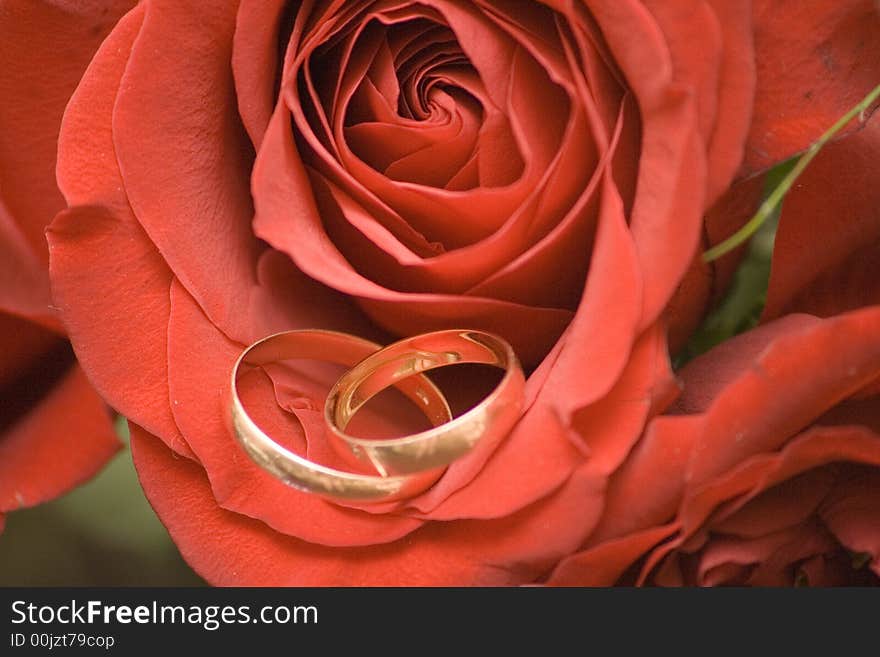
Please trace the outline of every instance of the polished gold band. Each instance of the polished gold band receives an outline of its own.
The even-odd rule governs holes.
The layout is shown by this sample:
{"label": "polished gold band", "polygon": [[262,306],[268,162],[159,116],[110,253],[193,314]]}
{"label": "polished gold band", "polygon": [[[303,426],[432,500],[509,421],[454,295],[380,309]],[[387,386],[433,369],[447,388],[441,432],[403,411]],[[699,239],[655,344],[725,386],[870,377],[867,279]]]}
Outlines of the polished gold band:
{"label": "polished gold band", "polygon": [[[234,435],[253,461],[290,486],[339,502],[364,503],[400,500],[419,494],[435,483],[449,464],[473,450],[478,444],[490,450],[505,437],[522,414],[525,378],[511,346],[498,336],[476,330],[446,330],[410,337],[383,348],[372,342],[344,333],[320,330],[295,330],[270,335],[243,350],[232,369],[229,394],[230,422]],[[332,386],[323,408],[328,437],[334,449],[351,464],[370,463],[379,476],[337,470],[313,462],[283,447],[261,430],[247,413],[238,394],[237,382],[243,365],[258,366],[293,359],[310,359],[334,362],[351,368]],[[375,395],[393,385],[422,410],[434,428],[399,438],[380,440],[357,438],[344,432],[353,416]],[[504,369],[504,374],[497,386],[484,400],[454,420],[444,395],[422,372],[457,363],[487,364]]]}
{"label": "polished gold band", "polygon": [[[443,472],[443,468],[420,468],[418,473],[395,476],[373,476],[341,471],[317,464],[283,447],[261,430],[246,412],[238,395],[237,381],[243,365],[258,366],[291,359],[310,359],[328,361],[350,367],[380,349],[380,345],[345,333],[319,330],[296,330],[271,335],[255,343],[243,351],[233,366],[230,384],[230,418],[232,431],[252,460],[290,486],[334,500],[353,502],[372,502],[391,501],[411,497],[430,487]],[[399,380],[395,386],[419,407],[435,426],[452,419],[446,399],[431,381],[422,375]]]}
{"label": "polished gold band", "polygon": [[[521,415],[524,396],[524,375],[512,347],[498,336],[475,330],[444,330],[403,339],[368,356],[341,377],[329,392],[325,405],[325,419],[334,448],[343,457],[369,463],[383,476],[399,476],[446,466],[470,451],[479,443],[489,448],[504,438]],[[422,372],[457,363],[478,363],[496,366],[506,371],[494,391],[477,405],[457,418],[426,431],[396,439],[374,440],[359,438],[346,434],[344,430],[355,413],[376,394],[388,387],[395,386]]]}

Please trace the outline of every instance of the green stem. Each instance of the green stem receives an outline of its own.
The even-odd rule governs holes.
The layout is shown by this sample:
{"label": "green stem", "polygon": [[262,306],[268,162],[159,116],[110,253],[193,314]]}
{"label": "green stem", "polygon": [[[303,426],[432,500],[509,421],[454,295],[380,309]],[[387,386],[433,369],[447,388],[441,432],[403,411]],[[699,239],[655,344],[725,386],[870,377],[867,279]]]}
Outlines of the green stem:
{"label": "green stem", "polygon": [[730,252],[750,238],[773,213],[797,179],[824,146],[843,128],[856,117],[860,115],[868,109],[880,95],[880,85],[877,85],[863,100],[840,119],[814,143],[810,146],[780,183],[764,201],[755,215],[739,230],[727,239],[704,252],[703,257],[704,262],[710,262]]}

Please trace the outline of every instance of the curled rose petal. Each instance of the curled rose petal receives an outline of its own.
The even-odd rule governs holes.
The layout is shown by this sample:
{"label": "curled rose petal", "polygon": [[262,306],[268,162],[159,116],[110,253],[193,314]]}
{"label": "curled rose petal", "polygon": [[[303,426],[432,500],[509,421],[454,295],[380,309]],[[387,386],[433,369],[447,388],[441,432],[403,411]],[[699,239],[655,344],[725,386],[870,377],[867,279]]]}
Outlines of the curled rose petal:
{"label": "curled rose petal", "polygon": [[[753,340],[812,340],[824,350],[847,336],[840,362],[812,383],[791,379],[797,363],[771,348],[761,363],[789,388],[777,412],[760,428],[761,413],[720,397],[722,385],[694,391],[687,377],[713,377],[689,368],[675,416],[654,417],[670,404],[677,386],[668,358],[668,334],[681,341],[730,277],[730,261],[686,275],[701,245],[733,231],[755,200],[761,177],[733,181],[751,142],[753,109],[765,106],[755,38],[767,29],[749,3],[571,2],[406,1],[218,2],[195,8],[168,0],[148,0],[121,19],[90,65],[66,111],[59,147],[59,183],[69,205],[49,229],[53,291],[84,367],[109,401],[132,419],[136,467],[148,496],[190,564],[213,584],[522,584],[544,578],[565,555],[621,541],[630,555],[681,530],[669,524],[690,480],[706,481],[765,450],[781,449],[820,405],[828,414],[868,376],[871,364],[858,360],[856,321],[830,337],[802,316]],[[224,424],[224,391],[232,364],[243,348],[270,333],[293,328],[339,329],[381,342],[441,328],[473,328],[497,333],[511,342],[528,375],[523,416],[493,450],[476,450],[452,464],[432,488],[411,499],[380,505],[344,506],[289,489],[250,462]],[[337,371],[316,363],[270,364],[241,377],[241,397],[273,436],[305,457],[332,464],[319,409]],[[745,438],[700,451],[694,408],[702,399]],[[364,409],[365,424],[399,436],[408,432],[410,417],[389,405]],[[626,502],[636,479],[677,440],[682,452],[644,475],[656,488],[643,508]],[[483,393],[476,378],[448,392],[454,408]],[[750,402],[766,390],[757,367],[738,385]],[[852,366],[848,388],[839,377]]]}
{"label": "curled rose petal", "polygon": [[[136,465],[147,496],[174,535],[182,553],[195,570],[219,585],[372,586],[395,585],[402,581],[414,586],[482,585],[487,586],[510,585],[533,579],[581,539],[582,530],[565,520],[578,511],[582,497],[595,494],[590,481],[573,478],[571,484],[545,502],[512,516],[488,522],[468,521],[429,524],[405,541],[367,547],[330,550],[273,531],[261,522],[218,508],[202,470],[188,460],[174,459],[168,449],[158,440],[132,425],[132,445]],[[533,539],[538,527],[558,526],[560,531],[538,543]]]}
{"label": "curled rose petal", "polygon": [[880,43],[876,38],[880,28],[880,15],[873,0],[822,0],[805,5],[795,0],[754,0],[755,48],[757,52],[757,100],[741,173],[747,175],[804,150],[870,91],[875,86],[880,75]]}
{"label": "curled rose petal", "polygon": [[[626,575],[634,581],[652,580],[662,584],[739,584],[776,585],[796,583],[800,565],[812,559],[813,583],[824,582],[833,575],[842,583],[861,581],[866,573],[824,568],[847,550],[866,554],[868,567],[877,573],[876,523],[866,507],[865,491],[880,471],[880,438],[869,426],[859,425],[859,411],[848,414],[848,423],[829,423],[834,408],[846,408],[851,398],[876,405],[875,383],[880,372],[880,309],[874,307],[824,320],[806,316],[790,316],[746,333],[697,358],[681,372],[684,392],[671,413],[655,418],[627,463],[610,480],[604,514],[582,551],[563,561],[548,582],[562,585],[598,581],[610,585]],[[584,569],[599,569],[596,578]]]}
{"label": "curled rose petal", "polygon": [[[68,369],[43,398],[10,426],[8,417],[0,416],[3,433],[0,443],[0,511],[8,512],[38,504],[53,499],[91,478],[120,447],[109,425],[109,414],[100,399],[96,396],[79,368],[74,365]],[[48,355],[58,359],[57,351]]]}
{"label": "curled rose petal", "polygon": [[[190,453],[181,440],[172,419],[167,397],[165,345],[170,301],[170,273],[130,211],[116,162],[110,122],[116,90],[125,68],[128,49],[139,31],[143,9],[135,9],[121,21],[90,64],[90,71],[69,104],[60,138],[59,185],[74,207],[58,216],[48,230],[54,298],[64,311],[67,325],[80,362],[91,372],[97,389],[122,414],[144,424],[186,455]],[[129,262],[138,262],[137,274],[120,278],[116,273]],[[77,264],[83,257],[94,263],[88,271]],[[104,116],[108,123],[90,122],[92,116]],[[90,256],[94,253],[105,254],[96,263]],[[136,379],[128,376],[136,365],[139,375]],[[119,345],[137,345],[133,350],[122,350]]]}

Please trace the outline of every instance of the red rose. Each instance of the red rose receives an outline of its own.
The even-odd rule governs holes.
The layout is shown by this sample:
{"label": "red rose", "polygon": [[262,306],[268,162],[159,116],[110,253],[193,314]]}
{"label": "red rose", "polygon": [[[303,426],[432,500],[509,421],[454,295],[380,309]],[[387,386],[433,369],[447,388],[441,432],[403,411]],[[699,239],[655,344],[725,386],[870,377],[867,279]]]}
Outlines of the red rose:
{"label": "red rose", "polygon": [[[664,584],[842,585],[880,582],[880,345],[880,222],[878,190],[871,165],[880,155],[880,122],[873,118],[861,131],[823,149],[786,198],[776,238],[764,319],[776,320],[721,345],[681,370],[683,394],[666,416],[655,418],[627,465],[611,479],[606,515],[584,550],[561,563],[549,582],[562,585],[643,581]],[[804,313],[831,317],[824,321]]]}
{"label": "red rose", "polygon": [[[671,381],[662,312],[699,248],[703,212],[728,189],[740,164],[762,167],[804,147],[846,109],[847,98],[830,87],[809,104],[811,115],[829,115],[779,138],[778,94],[811,90],[754,69],[777,54],[767,32],[795,11],[790,3],[759,3],[753,18],[746,3],[480,3],[437,0],[423,3],[276,2],[144,2],[120,21],[89,67],[66,112],[60,145],[59,181],[70,207],[50,227],[53,286],[79,357],[102,393],[132,420],[134,457],[145,491],[190,564],[211,582],[221,584],[512,584],[533,581],[586,540],[602,513],[607,478],[618,469]],[[412,500],[367,511],[337,506],[285,487],[248,461],[224,426],[223,389],[241,347],[276,330],[299,327],[335,328],[378,339],[456,325],[494,331],[509,339],[530,370],[524,418],[495,452],[457,461],[432,489]],[[242,379],[243,395],[266,428],[307,454],[320,455],[324,442],[317,416],[322,389],[313,379],[272,369]],[[874,11],[871,3],[825,3],[811,11],[833,26]],[[849,29],[833,33],[823,45],[848,69],[857,70]],[[808,59],[818,45],[811,35],[790,26],[801,41],[785,45]],[[800,98],[786,106],[806,117]],[[846,93],[864,81],[848,79]]]}
{"label": "red rose", "polygon": [[0,2],[0,163],[0,396],[0,530],[6,513],[52,499],[92,476],[119,447],[106,407],[92,390],[75,361],[49,294],[48,253],[44,230],[56,213],[66,206],[54,178],[56,141],[64,107],[97,47],[129,3],[106,3],[100,7],[69,7],[38,2]]}
{"label": "red rose", "polygon": [[[763,191],[763,177],[753,175],[789,154],[801,151],[862,99],[880,80],[876,64],[880,59],[880,42],[877,38],[880,20],[877,5],[869,0],[809,5],[793,0],[754,2],[757,94],[746,154],[732,190],[709,212],[704,223],[703,246],[706,250],[732,234],[753,214]],[[871,202],[866,196],[877,185],[873,182],[872,155],[878,147],[868,145],[866,135],[846,141],[849,146],[826,146],[819,159],[810,166],[786,199],[774,257],[772,284],[765,317],[779,317],[782,300],[834,262],[843,262],[843,255],[875,241],[877,221],[856,206]],[[726,291],[743,249],[706,265],[698,256],[667,311],[672,321],[669,336],[671,351],[677,353],[709,309]],[[838,279],[836,286],[826,288],[832,295],[855,294],[866,288],[861,281]],[[811,180],[828,182],[819,194],[799,194]],[[853,214],[859,223],[841,230],[826,223],[830,220],[846,223]],[[803,249],[809,244],[814,248],[814,258],[803,258]],[[782,271],[789,281],[778,280]],[[847,129],[851,130],[859,126],[855,121]],[[848,262],[866,261],[857,257]]]}
{"label": "red rose", "polygon": [[824,320],[804,314],[790,315],[732,339],[689,364],[680,372],[685,391],[670,414],[655,418],[629,460],[610,480],[605,513],[583,551],[561,562],[548,582],[558,585],[601,585],[638,581],[681,585],[746,584],[772,586],[806,583],[820,585],[880,582],[880,422],[880,307],[876,306]]}
{"label": "red rose", "polygon": [[875,115],[861,131],[826,147],[798,180],[796,187],[786,198],[775,240],[772,269],[764,315],[765,320],[775,318],[789,312],[805,312],[821,316],[827,316],[868,305],[880,305],[880,195],[875,164],[880,158],[880,115]]}

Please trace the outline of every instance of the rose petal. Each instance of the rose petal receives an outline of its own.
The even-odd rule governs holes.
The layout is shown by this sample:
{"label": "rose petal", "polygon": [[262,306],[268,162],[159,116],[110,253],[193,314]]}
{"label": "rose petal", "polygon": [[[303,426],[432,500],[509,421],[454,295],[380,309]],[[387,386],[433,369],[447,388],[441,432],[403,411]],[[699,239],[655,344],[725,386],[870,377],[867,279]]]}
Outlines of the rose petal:
{"label": "rose petal", "polygon": [[736,505],[728,505],[726,514],[732,513],[745,506],[766,490],[806,471],[837,461],[849,461],[871,465],[876,465],[880,459],[876,434],[860,427],[840,428],[813,428],[803,433],[777,453],[759,455],[701,488],[694,487],[694,493],[685,501],[680,514],[687,532],[692,531],[703,523],[721,502],[736,499]]}
{"label": "rose petal", "polygon": [[[702,253],[698,253],[667,307],[666,312],[670,326],[669,340],[671,353],[678,353],[706,316],[707,311],[721,300],[728,289],[746,251],[746,245],[708,264],[702,260]],[[704,222],[701,252],[718,244],[741,228],[756,212],[762,200],[764,188],[764,177],[756,176],[735,184],[708,210]]]}
{"label": "rose petal", "polygon": [[55,183],[56,138],[65,106],[96,49],[118,19],[134,4],[133,0],[109,0],[91,3],[34,1],[21,3],[4,3],[0,13],[0,121],[4,135],[0,145],[0,186],[3,204],[21,229],[33,253],[45,269],[47,253],[44,229],[51,219],[65,205]]}
{"label": "rose petal", "polygon": [[285,0],[240,0],[233,42],[232,62],[238,108],[243,123],[256,149],[258,149],[271,116],[280,75],[278,63],[284,21],[288,4]]}
{"label": "rose petal", "polygon": [[[750,178],[736,181],[720,199],[707,211],[704,221],[704,241],[703,248],[707,249],[722,242],[744,226],[756,213],[765,195],[765,176],[757,175]],[[709,264],[712,271],[712,300],[717,303],[728,290],[731,281],[748,248],[744,245]]]}
{"label": "rose petal", "polygon": [[753,499],[768,489],[814,468],[838,461],[847,461],[875,466],[880,464],[880,441],[875,433],[860,427],[822,428],[809,430],[783,447],[780,452],[755,456],[710,483],[700,487],[693,487],[693,494],[685,498],[676,522],[681,528],[681,534],[654,552],[647,561],[642,572],[643,579],[669,554],[698,532],[705,532],[705,522],[721,504],[726,504],[728,513],[743,508]]}
{"label": "rose petal", "polygon": [[354,272],[321,228],[318,212],[311,197],[309,180],[295,152],[292,137],[286,127],[286,112],[282,108],[275,113],[255,165],[253,180],[256,211],[254,226],[257,235],[289,255],[302,270],[324,284],[361,299],[365,308],[380,324],[399,334],[412,334],[464,325],[501,334],[512,343],[524,363],[533,363],[541,358],[561,333],[570,316],[569,312],[556,309],[531,308],[495,300],[472,297],[400,293],[382,287]]}
{"label": "rose petal", "polygon": [[708,154],[707,204],[713,204],[728,187],[742,159],[744,142],[748,128],[749,113],[742,110],[753,102],[754,84],[754,66],[752,61],[751,22],[747,3],[733,3],[717,1],[709,3],[699,0],[671,3],[652,0],[645,3],[665,35],[672,59],[674,83],[691,86],[696,96],[698,123],[703,142]]}
{"label": "rose petal", "polygon": [[[433,188],[400,184],[389,180],[353,156],[337,138],[333,153],[327,151],[313,134],[313,129],[302,109],[303,103],[292,87],[289,91],[288,103],[299,131],[334,175],[348,178],[347,186],[366,187],[403,216],[421,232],[450,245],[462,246],[473,241],[476,236],[456,238],[458,232],[479,227],[483,234],[501,225],[534,187],[537,180],[545,173],[546,165],[555,153],[565,124],[564,115],[557,121],[547,118],[546,111],[563,111],[565,107],[564,94],[559,104],[549,100],[540,116],[527,93],[540,93],[554,98],[563,93],[558,87],[553,91],[545,73],[536,69],[534,63],[520,51],[515,43],[473,9],[446,3],[442,8],[452,28],[458,31],[463,50],[480,60],[470,59],[475,65],[485,67],[480,71],[492,104],[508,112],[511,120],[526,121],[528,126],[513,130],[526,142],[520,146],[526,160],[535,160],[529,170],[517,183],[515,189],[495,190],[491,189],[473,190],[464,194]],[[346,67],[347,75],[358,80],[363,76]],[[337,156],[345,172],[336,161]],[[538,123],[543,129],[534,129]],[[557,129],[548,131],[548,125]]]}
{"label": "rose petal", "polygon": [[834,486],[835,478],[833,473],[824,469],[817,469],[780,483],[754,499],[731,515],[714,523],[712,530],[745,538],[755,538],[793,527],[806,521],[816,510],[823,499]]}
{"label": "rose petal", "polygon": [[[590,276],[578,313],[561,341],[559,353],[549,365],[545,379],[528,382],[536,397],[519,424],[505,440],[473,481],[431,512],[431,518],[466,517],[492,517],[509,513],[547,493],[568,475],[583,456],[568,443],[571,434],[590,424],[591,410],[583,416],[584,426],[571,426],[575,414],[607,394],[623,371],[630,348],[638,306],[640,285],[632,242],[624,224],[620,200],[606,183],[593,264],[598,272],[613,264],[619,275],[615,277]],[[642,385],[654,384],[656,344],[648,337],[633,366]],[[427,495],[434,502],[439,490],[448,495],[441,482]],[[594,420],[614,411],[612,406],[595,412]],[[624,437],[633,427],[626,423],[614,437]],[[609,330],[609,321],[615,322],[615,329]],[[505,490],[507,495],[497,495],[496,490]],[[645,399],[636,393],[636,400]]]}
{"label": "rose petal", "polygon": [[589,540],[590,545],[595,545],[668,522],[673,516],[682,496],[685,483],[684,472],[701,433],[702,418],[660,416],[652,421],[642,439],[622,467],[610,477],[602,516]]}
{"label": "rose petal", "polygon": [[[876,468],[870,469],[856,469],[845,476],[825,502],[820,512],[820,516],[827,527],[844,546],[854,553],[869,555],[871,569],[880,576],[880,515],[877,511],[877,501],[880,497],[880,469]],[[878,439],[877,451],[880,455],[880,435]]]}
{"label": "rose petal", "polygon": [[705,201],[706,178],[705,155],[698,130],[695,102],[673,78],[673,63],[659,27],[645,7],[632,0],[610,4],[591,2],[589,8],[599,24],[612,52],[638,102],[642,120],[642,137],[638,184],[630,222],[645,283],[643,306],[640,328],[644,328],[656,319],[687,269],[698,244],[700,223]]}
{"label": "rose petal", "polygon": [[803,562],[799,565],[799,574],[810,587],[817,587],[872,585],[876,584],[867,577],[867,573],[853,568],[852,560],[848,555],[838,551],[831,554],[818,555]]}
{"label": "rose petal", "polygon": [[719,85],[717,89],[718,103],[714,129],[709,143],[708,158],[709,181],[708,202],[712,205],[732,181],[744,157],[745,147],[744,141],[750,129],[752,116],[742,108],[753,105],[756,92],[756,55],[754,45],[753,19],[750,13],[750,3],[732,3],[725,0],[708,0],[720,24],[723,45]]}
{"label": "rose petal", "polygon": [[656,545],[671,534],[671,528],[660,526],[609,541],[588,550],[579,552],[562,560],[554,570],[547,583],[551,586],[611,586],[616,584],[625,571]]}
{"label": "rose petal", "polygon": [[[750,371],[726,388],[708,410],[706,432],[692,458],[687,477],[696,484],[744,460],[749,455],[777,448],[821,413],[877,377],[880,367],[880,342],[876,338],[880,328],[880,307],[833,318],[797,334],[777,340],[763,352]],[[803,377],[804,371],[813,373],[810,377]],[[835,354],[831,362],[826,354]]]}
{"label": "rose petal", "polygon": [[[680,372],[687,397],[690,388],[705,386],[713,371],[718,379],[710,384],[720,390],[707,396],[711,401],[701,415],[662,416],[655,419],[625,464],[612,477],[607,493],[605,513],[590,541],[600,541],[669,521],[689,488],[697,487],[751,457],[776,449],[818,415],[859,387],[859,382],[874,377],[880,364],[875,325],[880,321],[880,311],[855,313],[832,320],[802,322],[794,317],[742,335],[705,354]],[[834,352],[834,366],[819,356]],[[643,490],[652,490],[651,496],[644,496]],[[805,371],[815,373],[810,377],[803,377]]]}
{"label": "rose petal", "polygon": [[597,401],[575,412],[572,419],[572,440],[585,446],[590,453],[589,462],[592,470],[605,478],[617,470],[641,435],[649,418],[671,398],[678,393],[677,383],[671,369],[662,326],[655,325],[639,338],[634,347],[624,370],[611,389]]}
{"label": "rose petal", "polygon": [[176,276],[199,301],[214,322],[237,340],[247,336],[247,318],[241,315],[255,278],[255,261],[260,247],[249,226],[252,215],[248,178],[253,156],[236,111],[233,81],[229,64],[237,3],[223,3],[195,8],[178,2],[159,0],[146,5],[143,25],[130,56],[113,115],[113,139],[128,198],[136,217]]}
{"label": "rose petal", "polygon": [[755,29],[755,61],[757,68],[756,102],[741,176],[765,169],[805,149],[854,106],[875,86],[880,77],[880,18],[874,0],[820,0],[806,4],[797,0],[753,0],[753,22]]}
{"label": "rose petal", "polygon": [[665,320],[669,326],[669,345],[670,353],[677,354],[686,346],[688,341],[700,325],[705,317],[709,301],[712,285],[711,269],[698,255],[692,262],[690,267],[677,288],[665,311]]}
{"label": "rose petal", "polygon": [[747,581],[756,586],[781,586],[791,584],[790,572],[793,559],[784,558],[792,553],[792,549],[805,551],[812,556],[820,545],[811,540],[815,537],[815,532],[801,526],[776,533],[749,539],[723,537],[712,539],[699,556],[697,579],[700,585],[709,586],[724,582],[725,574],[718,569],[730,572],[730,566],[756,566]]}
{"label": "rose petal", "polygon": [[705,354],[689,362],[681,371],[681,376],[685,384],[671,411],[677,414],[695,414],[706,410],[718,396],[724,392],[728,386],[747,373],[765,349],[777,339],[819,326],[821,321],[813,317],[805,315],[790,315],[773,322],[759,326],[751,330],[724,341]]}
{"label": "rose petal", "polygon": [[123,18],[97,54],[68,107],[59,143],[59,186],[73,207],[57,216],[47,231],[51,256],[50,267],[56,304],[65,312],[65,322],[78,357],[101,395],[117,410],[163,438],[169,446],[185,456],[192,456],[174,423],[169,408],[167,380],[167,329],[171,273],[129,210],[117,166],[110,125],[119,80],[125,69],[129,49],[139,32],[143,10],[139,7]]}
{"label": "rose petal", "polygon": [[285,254],[268,248],[260,257],[257,268],[257,286],[252,290],[247,314],[252,320],[253,339],[259,339],[267,335],[284,330],[316,328],[346,332],[384,344],[390,342],[389,336],[372,324],[352,299],[308,277],[292,263]]}
{"label": "rose petal", "polygon": [[97,396],[78,367],[73,365],[47,396],[3,434],[0,444],[0,511],[7,512],[41,503],[54,498],[89,479],[101,468],[120,447],[111,423],[107,408]]}
{"label": "rose petal", "polygon": [[836,546],[832,537],[825,531],[814,525],[807,524],[801,527],[783,543],[774,550],[772,554],[760,559],[746,582],[747,585],[762,587],[792,585],[796,580],[795,565],[818,555],[834,550]]}
{"label": "rose petal", "polygon": [[770,319],[788,312],[808,312],[825,316],[880,302],[880,214],[880,194],[873,169],[880,155],[880,118],[873,118],[863,130],[823,149],[786,196],[774,245],[771,275],[763,319]]}
{"label": "rose petal", "polygon": [[11,314],[30,319],[56,331],[62,332],[60,321],[51,310],[50,290],[46,267],[40,256],[36,255],[29,245],[25,236],[0,200],[0,278],[4,283],[0,288],[0,309]]}
{"label": "rose petal", "polygon": [[175,540],[184,557],[196,571],[214,585],[365,586],[408,586],[515,585],[532,581],[581,541],[584,530],[573,520],[579,517],[578,504],[590,491],[590,484],[574,477],[566,487],[546,501],[508,517],[493,521],[469,521],[429,524],[403,541],[373,547],[330,549],[313,545],[276,533],[262,523],[218,508],[201,469],[190,461],[172,458],[171,453],[157,440],[136,426],[132,426],[132,451],[141,482],[147,496]]}
{"label": "rose petal", "polygon": [[[632,101],[627,97],[622,100],[612,133],[608,135],[596,125],[599,120],[586,91],[582,89],[583,98],[599,151],[604,153],[589,181],[571,207],[545,235],[540,232],[530,235],[532,240],[541,235],[525,252],[513,259],[478,285],[468,290],[468,294],[479,294],[537,305],[551,305],[571,308],[576,307],[582,293],[584,276],[590,261],[583,255],[590,252],[594,244],[600,201],[598,197],[614,159],[624,127],[625,108]],[[578,158],[577,149],[567,149],[561,153],[558,162],[561,170],[576,169],[580,166],[565,158]],[[569,181],[573,187],[579,187],[575,181]],[[565,267],[559,267],[559,263],[566,263]],[[545,207],[540,214],[547,212]]]}
{"label": "rose petal", "polygon": [[[518,253],[537,237],[533,234],[540,226],[539,236],[551,226],[562,208],[570,206],[570,191],[578,192],[585,186],[575,180],[589,170],[590,155],[584,152],[584,146],[590,139],[578,138],[578,134],[583,132],[583,125],[576,132],[570,123],[565,141],[567,154],[557,155],[552,170],[558,169],[558,175],[544,177],[553,193],[541,201],[540,209],[532,201],[526,212],[518,212],[503,229],[481,244],[479,250],[458,249],[423,261],[415,260],[396,244],[387,233],[376,228],[376,217],[410,248],[416,248],[402,232],[401,220],[394,218],[394,229],[389,225],[390,217],[380,218],[387,214],[387,209],[378,211],[359,197],[347,199],[347,206],[339,199],[340,191],[333,191],[333,197],[341,204],[345,218],[333,224],[332,236],[334,241],[357,269],[371,278],[396,289],[444,291],[463,291],[500,265],[510,260],[510,252]],[[531,280],[530,284],[524,287],[511,281],[506,282],[500,293],[497,282],[480,284],[486,287],[471,288],[468,293],[500,297],[520,302],[526,301],[525,296],[535,297],[538,290],[545,288],[541,283],[547,274],[546,259],[560,258],[559,247],[551,253],[542,254],[543,259],[528,259],[528,271],[516,272],[516,281]],[[487,206],[483,208],[480,199],[471,194],[461,198],[468,212],[477,210],[481,222],[488,212],[501,211],[501,217],[511,214],[509,204],[522,196],[520,192],[508,188],[500,198],[496,193]],[[552,287],[565,293],[563,304],[570,305],[578,292],[576,281],[580,279],[579,267],[563,269],[572,281]],[[368,179],[378,181],[376,172],[366,171],[357,161],[345,161],[359,180]],[[553,244],[557,247],[572,245],[568,250],[573,252],[583,248],[578,241],[561,234],[554,237]],[[401,194],[400,186],[386,186],[379,192],[383,199],[396,198]],[[536,210],[540,210],[528,234],[512,231],[512,225],[528,227],[530,218]],[[543,50],[536,47],[529,51],[539,60],[539,53],[553,55],[553,49],[544,44]],[[446,203],[447,199],[438,199],[429,205],[431,221],[437,215],[438,202]],[[589,219],[584,218],[578,231],[582,233],[590,231]],[[383,247],[405,268],[401,271],[396,263],[380,252]],[[514,34],[508,23],[500,21],[505,17],[492,14],[492,18]],[[408,207],[407,219],[420,212],[419,206]],[[558,77],[560,63],[556,62],[547,72]],[[328,151],[326,166],[333,167],[332,157]],[[353,234],[349,222],[357,228],[361,235]],[[458,211],[449,206],[449,216],[454,216]],[[532,184],[527,180],[518,182],[519,187]],[[303,118],[303,130],[309,131],[307,120]],[[295,114],[300,103],[293,102],[292,107]],[[459,223],[475,226],[474,221],[468,220]],[[528,39],[522,35],[524,45],[530,48]],[[365,204],[366,208],[352,207],[356,203]],[[338,138],[336,142],[344,152],[344,145]],[[362,75],[352,73],[351,77],[360,80]],[[314,141],[314,147],[320,151],[319,141]],[[334,169],[336,177],[345,175]],[[517,268],[521,269],[524,262],[517,262]],[[346,187],[358,185],[346,182]],[[342,113],[336,112],[337,122]],[[431,190],[418,190],[427,194]],[[563,253],[562,258],[572,260]],[[429,126],[425,131],[435,129]],[[546,300],[541,305],[549,305]],[[545,115],[544,124],[548,122]]]}
{"label": "rose petal", "polygon": [[[63,340],[55,333],[31,322],[12,315],[0,312],[0,343],[4,347],[0,357],[0,390],[7,391],[10,398],[31,397],[32,390],[22,389],[21,378],[31,378],[27,375],[35,368],[39,370],[56,365],[63,368],[69,355],[62,344]],[[0,413],[0,425],[4,424],[2,419],[10,416],[9,412],[13,404],[12,399],[4,399],[3,409]],[[37,374],[36,379],[46,379],[45,374]],[[46,356],[56,351],[57,357]],[[39,384],[27,387],[36,388]]]}
{"label": "rose petal", "polygon": [[817,425],[852,425],[856,424],[868,427],[880,434],[880,396],[875,395],[860,399],[849,399],[840,403],[816,420]]}
{"label": "rose petal", "polygon": [[[422,521],[400,516],[379,516],[338,506],[313,495],[290,488],[252,462],[236,442],[227,425],[226,391],[232,366],[244,346],[232,342],[219,331],[179,283],[172,285],[172,310],[169,322],[168,373],[172,411],[182,433],[208,474],[215,499],[223,508],[263,521],[274,530],[313,543],[335,546],[369,545],[396,540],[419,527]],[[281,437],[292,433],[291,418],[278,407],[270,383],[263,378],[261,391],[248,398],[250,406],[260,404],[262,425],[269,435]],[[313,400],[313,407],[321,408],[324,400]]]}

